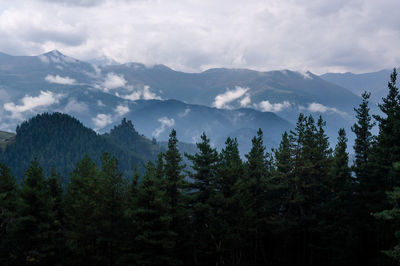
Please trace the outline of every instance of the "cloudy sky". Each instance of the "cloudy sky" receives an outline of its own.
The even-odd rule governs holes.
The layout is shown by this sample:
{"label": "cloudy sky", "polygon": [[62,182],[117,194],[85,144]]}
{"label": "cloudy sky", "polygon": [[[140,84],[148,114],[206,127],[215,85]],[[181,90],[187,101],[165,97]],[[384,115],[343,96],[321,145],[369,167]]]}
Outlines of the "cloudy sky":
{"label": "cloudy sky", "polygon": [[84,60],[106,56],[120,62],[140,62],[151,65],[157,63],[165,64],[177,70],[193,72],[201,71],[212,67],[249,68],[261,70],[289,69],[298,70],[309,70],[316,73],[352,71],[357,73],[395,67],[400,65],[400,0],[394,0],[245,0],[177,0],[171,1],[156,0],[0,0],[0,51],[14,55],[36,55],[56,48],[67,55]]}

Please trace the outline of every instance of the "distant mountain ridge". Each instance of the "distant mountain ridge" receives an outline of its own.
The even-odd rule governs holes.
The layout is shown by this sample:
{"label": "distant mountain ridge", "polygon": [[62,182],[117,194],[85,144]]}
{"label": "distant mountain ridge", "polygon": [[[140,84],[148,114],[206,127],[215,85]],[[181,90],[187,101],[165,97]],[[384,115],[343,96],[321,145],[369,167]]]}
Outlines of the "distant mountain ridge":
{"label": "distant mountain ridge", "polygon": [[354,93],[358,95],[365,91],[371,92],[371,97],[372,101],[376,102],[381,102],[381,99],[387,95],[387,83],[393,70],[394,69],[385,69],[379,71],[367,73],[358,74],[354,74],[349,72],[345,73],[327,73],[320,76],[322,78],[326,80],[337,84],[352,91]]}
{"label": "distant mountain ridge", "polygon": [[[338,129],[344,127],[348,133],[354,121],[353,110],[361,101],[360,97],[348,89],[326,80],[310,72],[299,72],[287,70],[262,72],[246,69],[215,68],[198,73],[186,73],[174,70],[164,65],[147,66],[139,63],[113,64],[98,65],[74,59],[55,50],[38,56],[18,56],[0,55],[0,130],[11,130],[20,122],[38,112],[57,111],[71,114],[78,118],[87,126],[99,132],[110,130],[123,116],[132,121],[137,129],[149,138],[154,137],[164,142],[167,138],[167,129],[174,127],[183,129],[178,133],[185,142],[195,142],[200,131],[206,131],[217,146],[223,144],[223,140],[228,134],[239,139],[260,127],[271,132],[265,141],[275,147],[282,132],[271,130],[269,126],[272,116],[262,114],[272,112],[286,121],[276,129],[286,130],[295,124],[299,113],[322,115],[327,122],[327,132],[334,145]],[[209,120],[202,119],[204,110],[211,114],[207,116]],[[246,113],[245,119],[228,118],[240,116]],[[146,101],[150,101],[151,109],[146,109]],[[171,110],[180,111],[173,114]],[[210,109],[199,108],[203,106]]]}

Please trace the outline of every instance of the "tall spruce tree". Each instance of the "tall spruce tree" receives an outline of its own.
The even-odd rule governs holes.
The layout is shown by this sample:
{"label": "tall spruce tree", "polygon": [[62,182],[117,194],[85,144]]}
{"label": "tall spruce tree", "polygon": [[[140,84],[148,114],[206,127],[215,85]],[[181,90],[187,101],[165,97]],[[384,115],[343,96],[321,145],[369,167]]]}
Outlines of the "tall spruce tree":
{"label": "tall spruce tree", "polygon": [[237,139],[228,137],[225,143],[225,147],[220,152],[215,185],[217,193],[215,194],[216,198],[215,200],[216,206],[214,207],[215,211],[215,217],[219,231],[219,235],[221,239],[218,256],[218,263],[222,265],[240,265],[242,258],[242,251],[243,235],[240,226],[241,215],[237,215],[242,213],[241,206],[241,200],[238,195],[239,189],[239,182],[244,176],[244,166],[240,156]]}
{"label": "tall spruce tree", "polygon": [[146,265],[174,265],[177,263],[173,252],[175,245],[175,233],[171,229],[172,217],[169,210],[168,203],[165,199],[166,194],[163,188],[161,179],[157,177],[157,170],[153,163],[149,162],[146,167],[146,172],[139,186],[135,205],[136,207],[133,213],[133,220],[137,231],[137,235],[133,241],[136,247],[133,259],[129,264]]}
{"label": "tall spruce tree", "polygon": [[0,264],[5,265],[11,265],[11,257],[14,253],[15,246],[13,244],[13,239],[10,233],[10,226],[13,222],[16,216],[16,210],[18,195],[18,187],[15,179],[11,173],[10,169],[5,165],[0,163]]}
{"label": "tall spruce tree", "polygon": [[374,118],[379,122],[379,134],[377,138],[376,152],[378,156],[376,156],[379,174],[386,177],[385,188],[387,190],[392,190],[394,186],[400,186],[400,172],[393,164],[400,161],[400,97],[399,90],[397,86],[397,72],[395,68],[389,79],[388,86],[389,91],[387,97],[382,99],[383,103],[378,105],[384,116],[375,115]]}
{"label": "tall spruce tree", "polygon": [[17,206],[17,217],[13,226],[13,236],[17,242],[16,259],[16,264],[41,265],[53,265],[57,258],[56,249],[54,225],[55,221],[55,214],[53,210],[54,201],[49,194],[46,185],[46,180],[43,171],[38,162],[34,159],[31,163],[25,174],[20,193],[20,200]]}
{"label": "tall spruce tree", "polygon": [[369,175],[368,163],[370,159],[372,146],[373,146],[373,137],[371,131],[375,124],[376,123],[371,122],[372,118],[369,112],[370,111],[369,104],[370,93],[364,92],[362,95],[362,102],[358,108],[354,108],[356,115],[357,123],[353,124],[352,131],[355,133],[356,137],[354,145],[355,160],[353,165],[353,169],[360,185],[360,189],[364,191],[364,184],[368,187],[368,173]]}
{"label": "tall spruce tree", "polygon": [[327,202],[322,212],[319,223],[321,234],[321,253],[329,259],[326,263],[328,265],[353,265],[358,263],[354,258],[353,252],[357,247],[358,242],[355,239],[353,222],[356,218],[354,214],[354,184],[349,165],[349,156],[347,150],[347,139],[345,130],[341,128],[338,133],[337,143],[333,154],[332,163],[329,174],[330,178],[329,186],[330,190],[327,196]]}
{"label": "tall spruce tree", "polygon": [[191,195],[193,219],[194,238],[198,244],[196,248],[199,257],[195,259],[200,259],[205,265],[210,263],[213,261],[205,262],[215,255],[215,251],[220,245],[221,238],[219,236],[220,233],[218,223],[216,220],[215,211],[217,200],[221,198],[216,195],[216,179],[218,163],[219,158],[216,149],[210,146],[210,141],[204,132],[201,136],[201,142],[197,143],[198,152],[193,155],[186,154],[187,159],[192,162],[191,167],[193,171],[188,173],[193,181],[191,185],[192,191]]}
{"label": "tall spruce tree", "polygon": [[171,226],[171,230],[175,233],[176,237],[175,242],[176,240],[175,254],[176,258],[180,258],[184,259],[189,251],[185,250],[188,248],[185,244],[189,238],[188,233],[185,227],[187,226],[189,221],[188,202],[187,194],[186,193],[188,186],[185,176],[182,171],[186,166],[182,163],[182,158],[177,146],[178,140],[176,136],[176,131],[173,129],[169,135],[168,148],[164,155],[164,174],[165,178],[164,187],[166,194],[166,201],[172,217]]}
{"label": "tall spruce tree", "polygon": [[66,230],[67,242],[68,247],[71,253],[68,263],[76,265],[96,265],[100,263],[102,254],[99,254],[100,251],[97,240],[100,229],[98,224],[99,218],[98,208],[99,190],[99,171],[95,164],[86,154],[81,161],[77,163],[75,168],[70,177],[70,182],[66,185],[65,206],[66,221],[68,221]]}
{"label": "tall spruce tree", "polygon": [[238,193],[237,195],[240,199],[241,209],[243,212],[240,222],[240,226],[242,230],[242,239],[248,244],[247,249],[248,254],[251,255],[248,259],[249,263],[257,264],[261,263],[266,264],[266,258],[263,239],[267,231],[266,217],[268,217],[267,208],[267,180],[269,173],[267,158],[267,156],[263,142],[263,133],[261,129],[259,129],[256,136],[252,140],[252,146],[250,151],[245,156],[247,160],[245,164],[245,173],[244,177],[238,181]]}
{"label": "tall spruce tree", "polygon": [[118,161],[115,157],[111,157],[109,153],[103,153],[101,160],[101,170],[99,176],[99,197],[96,203],[96,208],[99,215],[97,222],[99,224],[97,236],[97,241],[99,244],[99,250],[102,257],[101,262],[106,265],[114,265],[121,254],[121,244],[124,233],[124,218],[123,211],[126,198],[126,184],[121,173],[118,168]]}

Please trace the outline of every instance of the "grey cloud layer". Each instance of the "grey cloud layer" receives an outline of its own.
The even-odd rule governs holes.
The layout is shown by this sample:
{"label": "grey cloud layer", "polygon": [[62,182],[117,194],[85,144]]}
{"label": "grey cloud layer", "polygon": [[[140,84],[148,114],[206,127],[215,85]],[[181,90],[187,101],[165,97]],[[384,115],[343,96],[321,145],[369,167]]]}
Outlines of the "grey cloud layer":
{"label": "grey cloud layer", "polygon": [[8,1],[0,7],[0,35],[4,37],[0,45],[0,51],[16,54],[36,54],[56,48],[69,55],[82,59],[88,59],[105,55],[121,62],[135,61],[147,64],[162,63],[177,69],[187,71],[199,71],[211,67],[222,67],[253,68],[262,70],[279,69],[285,68],[303,70],[307,69],[317,73],[328,71],[350,71],[359,72],[394,67],[400,63],[400,21],[397,16],[400,5],[398,0],[379,1],[345,0],[331,1],[320,0],[310,1],[305,0],[235,1],[229,0],[213,1],[190,1],[120,0],[116,1],[72,0],[61,0],[57,1],[43,0],[27,1]]}

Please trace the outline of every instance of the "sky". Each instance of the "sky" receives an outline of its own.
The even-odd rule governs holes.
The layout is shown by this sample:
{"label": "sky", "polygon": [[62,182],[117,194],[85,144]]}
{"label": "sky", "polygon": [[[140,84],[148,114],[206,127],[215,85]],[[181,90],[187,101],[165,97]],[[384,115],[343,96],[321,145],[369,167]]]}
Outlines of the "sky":
{"label": "sky", "polygon": [[98,58],[105,56],[122,63],[131,62],[139,62],[147,65],[164,64],[176,70],[191,72],[199,72],[213,67],[248,68],[264,71],[286,69],[304,71],[308,70],[317,74],[328,72],[348,72],[361,73],[400,66],[400,0],[245,0],[176,0],[172,1],[160,0],[0,0],[0,51],[13,55],[36,55],[56,49],[67,55],[83,60]]}

